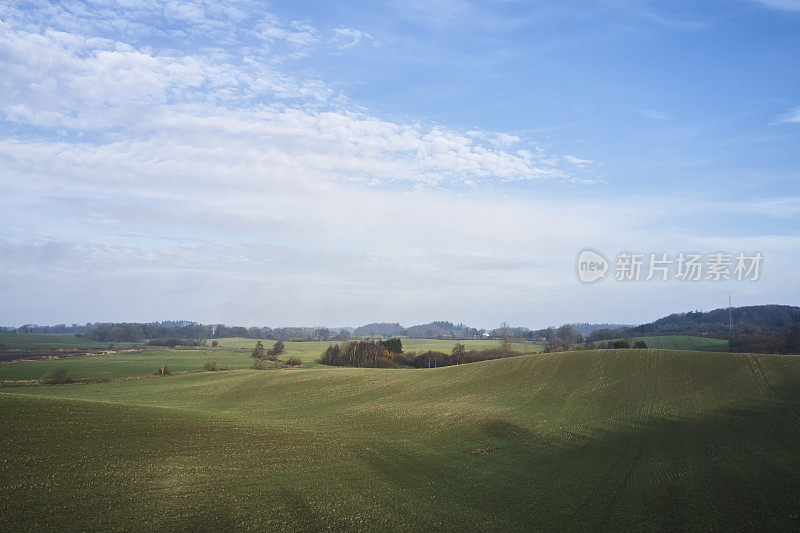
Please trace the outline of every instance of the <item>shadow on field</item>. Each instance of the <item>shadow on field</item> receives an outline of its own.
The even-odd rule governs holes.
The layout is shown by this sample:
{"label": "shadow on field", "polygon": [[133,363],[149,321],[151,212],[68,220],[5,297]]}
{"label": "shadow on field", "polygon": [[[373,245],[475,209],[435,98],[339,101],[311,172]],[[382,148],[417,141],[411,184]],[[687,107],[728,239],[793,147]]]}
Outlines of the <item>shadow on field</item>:
{"label": "shadow on field", "polygon": [[[222,505],[218,503],[201,510],[191,509],[187,509],[176,516],[163,517],[159,524],[153,529],[158,529],[174,531],[184,531],[188,532],[197,531],[233,531],[237,530],[237,522],[230,511]],[[151,529],[156,524],[148,524]]]}
{"label": "shadow on field", "polygon": [[[716,411],[708,416],[692,418],[647,417],[629,422],[614,430],[596,430],[561,441],[542,436],[528,428],[502,418],[491,418],[463,428],[464,433],[451,435],[451,447],[419,445],[417,455],[409,459],[408,449],[390,448],[379,454],[364,454],[363,459],[371,463],[377,482],[390,485],[400,508],[416,509],[409,517],[411,528],[516,530],[543,529],[672,529],[797,530],[800,526],[800,455],[796,452],[800,438],[800,388],[795,384],[786,384],[768,391],[773,399]],[[492,454],[469,454],[464,451],[490,446]],[[447,440],[442,434],[425,437],[425,442],[439,443]],[[595,427],[602,427],[605,421],[598,420]]]}
{"label": "shadow on field", "polygon": [[299,490],[283,490],[282,497],[289,511],[291,519],[291,523],[299,529],[310,531],[321,531],[333,525],[321,515],[312,509],[306,497]]}

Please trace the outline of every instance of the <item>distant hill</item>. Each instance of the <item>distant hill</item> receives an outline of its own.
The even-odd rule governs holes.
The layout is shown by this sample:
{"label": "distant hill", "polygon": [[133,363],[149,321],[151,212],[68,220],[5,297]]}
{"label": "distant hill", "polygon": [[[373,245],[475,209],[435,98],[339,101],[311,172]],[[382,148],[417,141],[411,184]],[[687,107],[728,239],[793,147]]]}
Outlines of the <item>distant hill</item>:
{"label": "distant hill", "polygon": [[469,328],[462,324],[456,325],[451,322],[445,321],[435,321],[430,323],[412,326],[406,329],[406,335],[411,338],[463,338],[467,337]]}
{"label": "distant hill", "polygon": [[468,339],[481,338],[484,331],[461,324],[457,324],[447,321],[434,321],[429,323],[414,325],[406,328],[397,323],[373,323],[364,325],[357,328],[352,332],[354,336],[367,337],[390,337],[395,336],[413,338],[444,339]]}
{"label": "distant hill", "polygon": [[747,306],[732,308],[730,312],[734,331],[731,332],[729,321],[729,310],[725,308],[716,309],[708,312],[694,311],[672,314],[652,322],[633,327],[617,329],[599,329],[590,334],[588,340],[593,341],[647,335],[676,334],[688,334],[707,335],[725,338],[743,334],[753,335],[769,333],[784,333],[794,326],[800,325],[800,307],[783,305],[763,305],[759,306]]}
{"label": "distant hill", "polygon": [[405,335],[405,329],[398,323],[390,323],[382,322],[380,323],[372,323],[361,326],[357,328],[353,331],[353,335],[365,337],[375,337],[398,336]]}
{"label": "distant hill", "polygon": [[85,324],[71,324],[73,325],[58,324],[53,326],[32,324],[28,324],[18,327],[0,327],[0,331],[5,332],[39,334],[69,334],[84,333],[94,325],[90,323]]}
{"label": "distant hill", "polygon": [[573,323],[568,325],[570,325],[582,335],[586,337],[595,331],[600,330],[614,330],[633,327],[629,324],[610,324],[606,323],[602,324],[578,323]]}

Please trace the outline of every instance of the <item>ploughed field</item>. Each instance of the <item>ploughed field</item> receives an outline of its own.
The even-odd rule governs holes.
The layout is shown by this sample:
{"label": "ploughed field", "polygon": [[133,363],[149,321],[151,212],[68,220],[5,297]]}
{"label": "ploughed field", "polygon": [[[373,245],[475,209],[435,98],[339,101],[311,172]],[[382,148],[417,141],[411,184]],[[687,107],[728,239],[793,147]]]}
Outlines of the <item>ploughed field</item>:
{"label": "ploughed field", "polygon": [[4,529],[160,529],[177,530],[246,528],[275,530],[358,529],[390,530],[671,529],[797,529],[800,525],[800,357],[655,350],[599,350],[530,355],[435,369],[374,369],[306,367],[298,369],[201,372],[104,383],[0,388],[0,506]]}

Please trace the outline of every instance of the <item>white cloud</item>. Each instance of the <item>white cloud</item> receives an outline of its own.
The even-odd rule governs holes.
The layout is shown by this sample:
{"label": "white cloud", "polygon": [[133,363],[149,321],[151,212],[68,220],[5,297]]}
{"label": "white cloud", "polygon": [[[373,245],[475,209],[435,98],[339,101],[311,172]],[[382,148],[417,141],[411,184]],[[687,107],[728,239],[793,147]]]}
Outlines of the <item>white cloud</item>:
{"label": "white cloud", "polygon": [[521,142],[520,137],[503,133],[496,133],[489,140],[493,145],[503,146],[507,147]]}
{"label": "white cloud", "polygon": [[[399,313],[390,320],[460,319],[485,325],[486,317],[525,316],[538,312],[552,320],[551,310],[578,296],[571,293],[574,253],[586,245],[614,251],[622,247],[677,250],[699,241],[688,231],[659,231],[679,212],[691,219],[698,204],[666,199],[581,200],[576,189],[504,196],[519,181],[571,180],[595,161],[551,152],[514,135],[477,129],[462,131],[436,124],[386,120],[351,104],[330,85],[287,67],[292,58],[332,46],[347,49],[372,39],[368,33],[342,26],[329,33],[301,21],[282,21],[247,3],[168,3],[162,11],[169,29],[147,23],[157,3],[128,1],[123,4],[73,2],[21,9],[0,5],[0,114],[12,125],[0,139],[0,265],[5,275],[0,297],[16,306],[0,309],[0,323],[18,320],[26,302],[48,302],[47,309],[31,307],[28,321],[168,318],[197,312],[193,319],[260,323],[329,323],[331,308],[351,310],[347,321],[374,321],[385,308],[374,303],[392,301]],[[731,205],[732,213],[768,214],[779,208],[785,217],[797,216],[790,203]],[[165,317],[149,315],[156,294],[164,304]],[[463,316],[435,315],[452,309],[452,301],[467,310]],[[46,312],[70,313],[79,307],[79,316],[33,315]],[[609,301],[598,298],[598,310]]]}
{"label": "white cloud", "polygon": [[[74,160],[103,154],[108,174],[122,161],[141,175],[156,176],[169,170],[171,176],[222,176],[237,176],[240,182],[271,183],[289,180],[303,182],[406,182],[428,186],[495,181],[532,180],[569,177],[554,158],[540,151],[507,150],[522,139],[500,132],[463,133],[432,125],[395,123],[348,110],[322,81],[296,79],[254,56],[235,57],[218,51],[189,54],[135,47],[127,43],[46,28],[37,32],[0,21],[0,63],[6,75],[0,87],[0,112],[6,121],[45,129],[44,138],[59,132],[100,135],[88,143],[47,141],[19,143],[6,139],[7,154],[39,151],[43,161],[51,161],[43,154],[52,150]],[[269,15],[261,26],[265,33],[303,48],[316,40],[316,30],[302,22],[283,24]],[[178,5],[174,8],[185,17],[201,17],[201,11]]]}
{"label": "white cloud", "polygon": [[83,169],[94,166],[104,181],[119,173],[120,168],[154,185],[166,179],[179,183],[186,180],[233,184],[245,187],[274,187],[299,188],[311,184],[315,187],[340,183],[367,183],[376,179],[385,186],[421,184],[452,187],[467,181],[487,184],[502,181],[561,179],[568,176],[539,155],[528,152],[516,153],[440,128],[397,124],[358,114],[266,107],[251,108],[245,111],[187,105],[170,107],[141,119],[136,126],[136,137],[123,137],[109,143],[95,143],[0,140],[0,159],[10,161],[8,169],[16,167],[21,174],[41,175],[45,181],[52,175],[71,176],[83,182]]}
{"label": "white cloud", "polygon": [[149,114],[149,110],[174,103],[203,102],[212,105],[217,102],[235,105],[269,97],[288,101],[321,102],[330,99],[332,91],[316,80],[298,80],[280,73],[255,57],[232,58],[224,54],[192,55],[157,54],[146,50],[137,50],[125,44],[105,39],[85,39],[78,35],[49,30],[39,33],[17,30],[0,21],[0,65],[5,73],[0,89],[3,104],[0,108],[7,120],[45,127],[61,126],[86,129],[112,129],[136,123],[138,117]]}
{"label": "white cloud", "polygon": [[800,123],[800,107],[793,109],[786,113],[779,122],[792,123]]}
{"label": "white cloud", "polygon": [[580,167],[585,167],[590,164],[594,163],[594,161],[587,159],[583,159],[570,155],[564,155],[563,157],[566,162],[576,165]]}
{"label": "white cloud", "polygon": [[366,41],[372,41],[373,37],[371,34],[365,31],[353,28],[340,27],[333,30],[333,34],[332,43],[338,48],[342,50],[348,50],[353,48]]}
{"label": "white cloud", "polygon": [[271,42],[282,41],[293,47],[294,51],[293,56],[304,55],[308,53],[312,47],[316,45],[320,40],[319,33],[317,29],[305,23],[298,21],[293,21],[287,25],[280,22],[276,17],[268,16],[260,23],[256,25],[256,30],[266,39]]}

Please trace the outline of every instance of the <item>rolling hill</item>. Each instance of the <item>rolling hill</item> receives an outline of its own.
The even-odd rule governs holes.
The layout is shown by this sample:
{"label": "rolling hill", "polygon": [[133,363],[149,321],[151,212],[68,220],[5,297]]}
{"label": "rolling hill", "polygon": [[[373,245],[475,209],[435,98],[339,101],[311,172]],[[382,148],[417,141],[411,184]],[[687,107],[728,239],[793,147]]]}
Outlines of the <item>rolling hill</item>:
{"label": "rolling hill", "polygon": [[344,529],[442,530],[797,529],[800,525],[800,456],[795,452],[800,433],[800,357],[650,350],[602,350],[526,356],[429,370],[322,368],[298,370],[209,372],[101,384],[0,388],[3,467],[0,471],[0,504],[7,529],[171,529],[266,529],[275,530]]}

